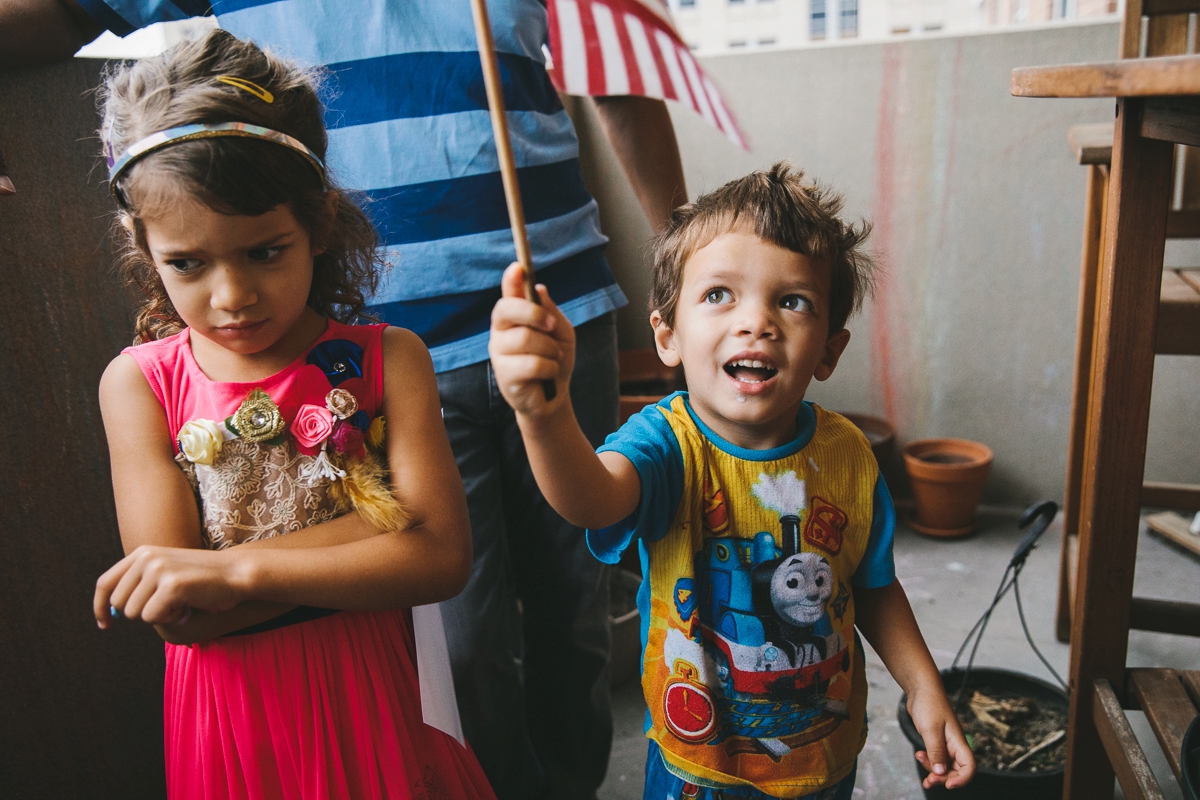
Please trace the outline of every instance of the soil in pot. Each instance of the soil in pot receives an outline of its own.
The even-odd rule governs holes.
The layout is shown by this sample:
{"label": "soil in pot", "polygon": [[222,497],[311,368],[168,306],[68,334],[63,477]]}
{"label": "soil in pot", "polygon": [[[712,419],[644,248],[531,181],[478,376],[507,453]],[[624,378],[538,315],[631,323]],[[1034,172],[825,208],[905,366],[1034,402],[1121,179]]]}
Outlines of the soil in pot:
{"label": "soil in pot", "polygon": [[1062,768],[1065,761],[1066,710],[1040,701],[1026,693],[996,688],[985,683],[964,693],[957,701],[952,697],[952,704],[974,753],[979,767],[995,770],[1033,773]]}
{"label": "soil in pot", "polygon": [[[942,671],[942,677],[976,758],[978,768],[974,780],[965,787],[950,792],[942,787],[924,791],[927,798],[948,798],[954,800],[1059,800],[1063,786],[1067,697],[1059,688],[1033,677],[1009,670],[976,668],[971,671],[967,687],[957,702],[953,700],[962,682],[962,670]],[[905,707],[906,698],[902,698],[898,709],[899,725],[915,750],[925,748]],[[918,776],[922,781],[927,774],[917,761]]]}

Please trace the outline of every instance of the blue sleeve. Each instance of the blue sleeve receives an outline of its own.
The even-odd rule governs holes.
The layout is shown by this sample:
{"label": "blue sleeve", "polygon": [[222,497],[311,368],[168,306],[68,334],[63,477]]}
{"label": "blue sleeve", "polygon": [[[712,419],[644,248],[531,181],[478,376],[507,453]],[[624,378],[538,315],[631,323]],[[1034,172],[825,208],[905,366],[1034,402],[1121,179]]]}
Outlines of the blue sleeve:
{"label": "blue sleeve", "polygon": [[[640,480],[640,497],[637,509],[626,519],[602,529],[591,529],[586,532],[587,545],[595,557],[604,563],[617,564],[621,554],[636,537],[655,542],[666,534],[683,492],[683,457],[677,438],[657,405],[651,405],[634,415],[617,431],[609,436],[597,452],[615,452],[627,457],[637,470]],[[671,401],[669,396],[662,403]]]}
{"label": "blue sleeve", "polygon": [[854,585],[863,588],[881,588],[890,585],[895,579],[893,548],[895,521],[895,511],[889,491],[881,475],[878,475],[873,494],[873,519],[867,548],[852,579]]}
{"label": "blue sleeve", "polygon": [[136,30],[158,22],[181,20],[199,16],[211,16],[213,12],[210,0],[77,0],[82,9],[104,27],[123,38]]}

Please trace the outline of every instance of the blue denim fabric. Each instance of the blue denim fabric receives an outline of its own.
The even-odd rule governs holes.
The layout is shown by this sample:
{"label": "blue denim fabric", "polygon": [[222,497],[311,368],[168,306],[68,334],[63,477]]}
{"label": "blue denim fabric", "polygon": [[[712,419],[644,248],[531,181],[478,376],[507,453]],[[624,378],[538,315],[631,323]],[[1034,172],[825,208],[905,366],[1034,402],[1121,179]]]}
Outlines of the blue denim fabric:
{"label": "blue denim fabric", "polygon": [[[547,505],[532,476],[515,416],[497,389],[489,361],[437,374],[444,419],[466,491],[474,541],[474,567],[466,591],[442,606],[458,702],[466,736],[500,800],[594,798],[606,772],[612,737],[609,685],[608,569],[588,553],[583,530],[568,524]],[[570,389],[575,412],[588,439],[597,447],[617,425],[618,387],[615,313],[610,313],[577,327],[577,357]]]}
{"label": "blue denim fabric", "polygon": [[[647,755],[644,800],[778,800],[750,787],[715,789],[690,784],[670,772],[664,764],[658,744],[650,740]],[[833,786],[815,793],[803,796],[802,800],[851,800],[856,777],[857,761],[849,775]]]}

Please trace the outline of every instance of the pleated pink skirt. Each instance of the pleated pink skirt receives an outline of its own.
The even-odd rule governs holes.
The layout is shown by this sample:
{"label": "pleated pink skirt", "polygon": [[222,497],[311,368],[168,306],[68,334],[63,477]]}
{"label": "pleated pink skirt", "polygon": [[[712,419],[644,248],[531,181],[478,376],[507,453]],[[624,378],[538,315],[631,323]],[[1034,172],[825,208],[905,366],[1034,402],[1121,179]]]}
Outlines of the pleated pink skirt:
{"label": "pleated pink skirt", "polygon": [[346,800],[495,798],[474,755],[452,738],[422,722],[410,611],[344,612],[264,632],[218,639],[191,647],[166,644],[165,745],[168,797],[172,800],[225,798],[236,800]]}

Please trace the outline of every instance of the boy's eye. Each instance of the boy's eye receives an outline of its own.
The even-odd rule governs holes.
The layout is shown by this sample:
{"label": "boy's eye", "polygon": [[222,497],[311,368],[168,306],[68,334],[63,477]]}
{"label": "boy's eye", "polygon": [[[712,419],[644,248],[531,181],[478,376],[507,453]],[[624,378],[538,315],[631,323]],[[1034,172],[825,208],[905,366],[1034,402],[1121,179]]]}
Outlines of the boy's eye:
{"label": "boy's eye", "polygon": [[813,307],[811,301],[799,295],[786,295],[780,302],[780,307],[788,310],[803,311],[811,311]]}
{"label": "boy's eye", "polygon": [[186,275],[194,272],[202,266],[202,262],[198,259],[173,259],[165,262],[166,266],[170,267],[176,273],[182,275]]}
{"label": "boy's eye", "polygon": [[251,260],[263,262],[272,260],[285,249],[282,247],[266,247],[264,248],[256,248],[248,251],[248,256]]}
{"label": "boy's eye", "polygon": [[719,288],[708,290],[703,300],[709,304],[722,304],[732,301],[732,295],[727,289]]}

